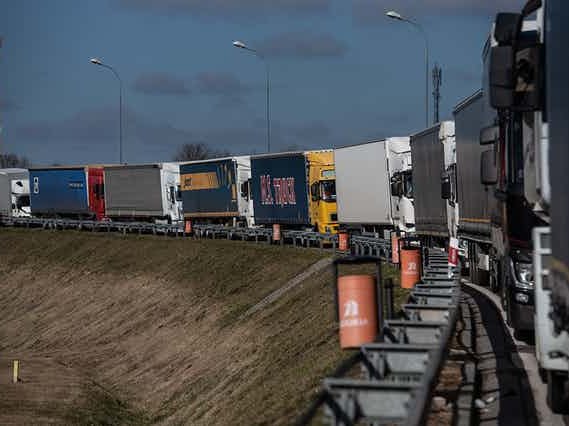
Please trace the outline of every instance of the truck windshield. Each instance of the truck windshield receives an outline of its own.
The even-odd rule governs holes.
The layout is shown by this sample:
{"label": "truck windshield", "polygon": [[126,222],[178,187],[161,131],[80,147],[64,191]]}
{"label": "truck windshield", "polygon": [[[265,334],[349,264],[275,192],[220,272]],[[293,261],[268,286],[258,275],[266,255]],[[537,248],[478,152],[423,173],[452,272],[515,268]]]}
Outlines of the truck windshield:
{"label": "truck windshield", "polygon": [[328,180],[326,181],[322,181],[321,184],[321,188],[322,200],[325,201],[336,201],[336,185],[335,180]]}
{"label": "truck windshield", "polygon": [[25,195],[17,197],[16,204],[17,208],[20,209],[23,207],[29,207],[30,205],[30,198],[28,195]]}

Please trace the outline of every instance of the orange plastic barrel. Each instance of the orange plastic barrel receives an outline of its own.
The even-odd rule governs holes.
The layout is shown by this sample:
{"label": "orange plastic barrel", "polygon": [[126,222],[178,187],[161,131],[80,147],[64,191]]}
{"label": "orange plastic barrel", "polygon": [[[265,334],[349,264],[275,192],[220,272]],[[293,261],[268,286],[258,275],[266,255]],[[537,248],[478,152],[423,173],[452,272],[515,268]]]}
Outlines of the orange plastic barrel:
{"label": "orange plastic barrel", "polygon": [[401,287],[409,289],[414,287],[414,285],[420,281],[421,267],[421,252],[419,248],[401,248],[400,252],[401,270]]}
{"label": "orange plastic barrel", "polygon": [[338,278],[338,302],[340,326],[340,344],[342,349],[351,348],[356,348],[366,343],[372,342],[375,340],[378,329],[377,324],[377,311],[375,277],[372,275],[346,275]]}
{"label": "orange plastic barrel", "polygon": [[341,251],[348,251],[349,249],[349,236],[347,232],[345,231],[341,231],[338,235],[338,249]]}
{"label": "orange plastic barrel", "polygon": [[186,220],[185,223],[184,232],[188,234],[191,234],[192,232],[192,224],[191,220]]}
{"label": "orange plastic barrel", "polygon": [[273,224],[273,241],[280,241],[281,237],[280,226],[280,224]]}
{"label": "orange plastic barrel", "polygon": [[391,237],[392,253],[392,263],[397,265],[400,261],[399,250],[399,243],[400,239],[398,235],[394,232]]}

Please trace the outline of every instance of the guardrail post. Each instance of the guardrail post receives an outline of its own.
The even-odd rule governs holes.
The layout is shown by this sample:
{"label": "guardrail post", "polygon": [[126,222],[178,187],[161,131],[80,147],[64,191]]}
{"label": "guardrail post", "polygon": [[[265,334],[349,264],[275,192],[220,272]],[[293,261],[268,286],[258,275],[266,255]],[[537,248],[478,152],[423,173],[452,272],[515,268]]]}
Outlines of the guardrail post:
{"label": "guardrail post", "polygon": [[389,278],[384,281],[384,285],[386,300],[386,319],[393,319],[394,315],[394,302],[393,287],[394,289],[393,279]]}

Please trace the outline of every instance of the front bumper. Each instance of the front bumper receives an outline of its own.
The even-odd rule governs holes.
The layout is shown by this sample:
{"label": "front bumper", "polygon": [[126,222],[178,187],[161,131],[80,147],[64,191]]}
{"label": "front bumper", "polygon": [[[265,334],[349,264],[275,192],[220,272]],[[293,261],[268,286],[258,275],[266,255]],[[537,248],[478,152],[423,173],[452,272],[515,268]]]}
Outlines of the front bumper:
{"label": "front bumper", "polygon": [[533,290],[520,289],[520,288],[513,286],[509,289],[508,295],[510,319],[513,329],[521,331],[529,331],[534,329],[534,316],[535,312],[534,299],[534,294]]}

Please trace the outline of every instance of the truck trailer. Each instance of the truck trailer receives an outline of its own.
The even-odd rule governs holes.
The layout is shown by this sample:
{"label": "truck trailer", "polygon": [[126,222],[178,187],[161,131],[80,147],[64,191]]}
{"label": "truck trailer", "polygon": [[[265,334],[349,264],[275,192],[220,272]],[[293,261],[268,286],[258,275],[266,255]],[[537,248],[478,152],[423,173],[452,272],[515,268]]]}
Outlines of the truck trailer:
{"label": "truck trailer", "polygon": [[30,190],[30,205],[32,215],[38,217],[63,217],[85,219],[101,219],[105,213],[103,168],[98,166],[71,166],[67,167],[29,168]]}
{"label": "truck trailer", "polygon": [[321,233],[336,233],[338,229],[337,218],[335,176],[333,151],[329,150],[320,151],[292,152],[276,154],[266,154],[251,157],[251,191],[255,224],[264,226],[276,224],[289,228],[306,229],[310,228]]}
{"label": "truck trailer", "polygon": [[251,164],[249,156],[241,156],[190,162],[180,165],[181,191],[184,219],[196,223],[221,223],[226,225],[251,227],[254,223],[253,214],[253,204],[250,194]]}
{"label": "truck trailer", "polygon": [[497,118],[495,111],[488,107],[488,94],[479,90],[459,103],[454,109],[455,130],[457,165],[457,192],[460,211],[458,226],[458,236],[462,244],[466,245],[465,256],[467,261],[471,283],[482,285],[490,285],[493,290],[497,290],[496,271],[490,272],[490,268],[497,268],[496,264],[489,261],[493,250],[491,217],[498,214],[498,207],[494,194],[494,185],[481,185],[479,157],[488,149],[479,143],[481,130],[484,123],[493,123]]}
{"label": "truck trailer", "polygon": [[458,207],[456,191],[456,161],[455,128],[453,121],[444,121],[411,136],[412,176],[414,191],[415,223],[416,234],[422,239],[426,246],[440,246],[445,247],[449,242],[449,237],[457,237],[458,217]]}
{"label": "truck trailer", "polygon": [[119,221],[148,221],[174,223],[181,221],[183,217],[180,188],[180,163],[157,163],[155,164],[133,165],[116,165],[104,167],[106,215],[109,219]]}
{"label": "truck trailer", "polygon": [[414,231],[413,187],[412,183],[410,137],[393,137],[386,139],[338,148],[334,150],[336,174],[336,186],[338,201],[338,222],[342,228],[356,233],[367,234],[384,235],[384,231],[395,230],[409,232]]}
{"label": "truck trailer", "polygon": [[15,168],[8,168],[4,169],[0,169],[0,216],[9,217],[30,217],[30,209],[29,173],[27,169]]}

